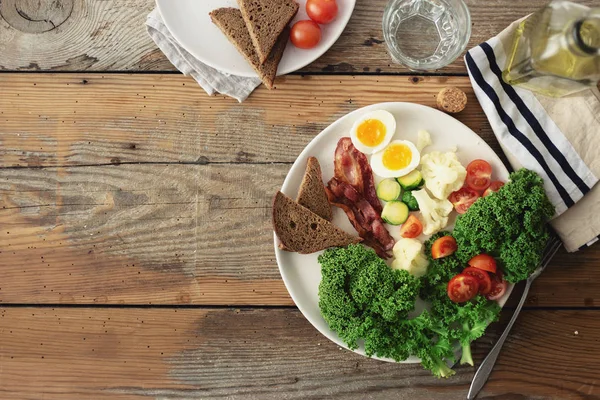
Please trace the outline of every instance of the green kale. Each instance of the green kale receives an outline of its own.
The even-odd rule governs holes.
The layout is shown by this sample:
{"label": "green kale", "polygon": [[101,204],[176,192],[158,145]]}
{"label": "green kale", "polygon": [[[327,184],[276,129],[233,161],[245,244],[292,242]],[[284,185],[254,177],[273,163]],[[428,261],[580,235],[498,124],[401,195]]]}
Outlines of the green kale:
{"label": "green kale", "polygon": [[555,211],[545,192],[542,179],[533,171],[522,169],[510,175],[510,181],[497,192],[477,200],[466,213],[458,217],[453,233],[458,245],[457,257],[464,265],[476,254],[485,253],[496,257],[507,281],[515,283],[525,279],[533,272],[540,262],[543,250],[549,237],[547,223]]}
{"label": "green kale", "polygon": [[447,295],[447,285],[451,278],[462,272],[465,264],[460,261],[456,254],[437,259],[431,258],[431,248],[434,241],[439,238],[450,234],[446,232],[441,232],[432,236],[425,244],[426,253],[430,261],[428,272],[422,279],[422,285],[420,297],[430,303],[431,307],[430,311],[433,318],[438,321],[442,321],[447,328],[451,342],[458,341],[462,348],[461,364],[473,364],[470,345],[472,341],[482,336],[487,326],[498,318],[500,308],[497,302],[488,300],[483,296],[479,295],[465,303],[454,303]]}
{"label": "green kale", "polygon": [[419,206],[417,201],[412,194],[412,191],[408,190],[405,190],[402,195],[401,199],[408,207],[410,211],[417,211],[419,210]]}
{"label": "green kale", "polygon": [[392,270],[372,249],[356,244],[343,248],[327,249],[319,258],[322,274],[322,278],[319,288],[319,307],[322,315],[329,325],[349,347],[354,349],[358,346],[357,341],[363,340],[367,354],[403,360],[412,354],[411,349],[401,344],[412,336],[411,329],[406,328],[408,313],[414,309],[416,299],[420,289],[420,281],[404,270]]}
{"label": "green kale", "polygon": [[448,232],[442,231],[431,236],[431,238],[424,243],[424,251],[430,263],[426,274],[423,278],[420,296],[423,300],[430,301],[437,299],[439,297],[447,297],[447,285],[451,278],[462,271],[463,265],[454,254],[443,258],[433,259],[431,255],[431,248],[434,242],[439,238],[452,235]]}
{"label": "green kale", "polygon": [[[346,248],[327,249],[319,258],[323,276],[319,288],[319,306],[322,315],[329,325],[351,349],[355,349],[362,339],[367,354],[391,358],[399,361],[414,355],[420,358],[422,365],[438,377],[449,377],[455,372],[449,367],[455,360],[455,344],[460,343],[465,349],[464,354],[470,355],[470,341],[482,335],[487,323],[497,315],[496,309],[486,309],[496,303],[481,298],[476,301],[462,305],[451,302],[446,293],[447,281],[460,270],[459,263],[454,256],[433,260],[428,274],[420,280],[403,270],[393,270],[370,249],[360,245],[350,245]],[[416,317],[408,319],[409,312],[413,311],[418,293],[431,302],[431,311],[424,311]],[[448,233],[439,233],[426,243],[429,256],[432,240]]]}

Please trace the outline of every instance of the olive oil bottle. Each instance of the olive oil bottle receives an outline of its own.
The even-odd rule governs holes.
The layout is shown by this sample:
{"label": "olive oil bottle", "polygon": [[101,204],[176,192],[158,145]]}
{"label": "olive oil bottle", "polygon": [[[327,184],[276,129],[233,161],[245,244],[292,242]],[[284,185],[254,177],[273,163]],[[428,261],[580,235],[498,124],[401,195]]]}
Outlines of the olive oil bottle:
{"label": "olive oil bottle", "polygon": [[515,33],[512,49],[509,49],[506,67],[503,73],[504,80],[509,84],[518,86],[553,97],[562,97],[596,85],[600,78],[600,8],[590,8],[573,2],[556,0],[551,2],[544,8],[532,14],[520,23]]}

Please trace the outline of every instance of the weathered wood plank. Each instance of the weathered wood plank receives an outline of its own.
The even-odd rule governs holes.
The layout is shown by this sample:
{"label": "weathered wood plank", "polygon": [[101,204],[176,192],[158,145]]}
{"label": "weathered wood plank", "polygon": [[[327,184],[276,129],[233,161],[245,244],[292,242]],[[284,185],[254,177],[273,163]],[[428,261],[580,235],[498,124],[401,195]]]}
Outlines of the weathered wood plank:
{"label": "weathered wood plank", "polygon": [[239,165],[131,165],[30,170],[26,169],[4,170],[0,182],[0,223],[2,230],[0,245],[2,259],[0,301],[15,303],[150,303],[183,304],[193,302],[208,304],[291,304],[280,277],[274,259],[269,215],[272,195],[284,179],[287,165]]}
{"label": "weathered wood plank", "polygon": [[[27,0],[5,0],[0,5],[0,70],[79,71],[170,71],[174,68],[148,37],[144,25],[147,14],[154,8],[154,0],[101,1],[93,0],[74,1],[69,0],[33,2],[38,5],[34,9]],[[335,45],[318,60],[301,71],[306,72],[408,72],[405,68],[391,62],[384,43],[381,25],[383,11],[388,0],[358,0],[355,11],[345,31]],[[500,0],[485,1],[467,0],[472,18],[472,36],[469,43],[469,49],[495,35],[513,21],[543,6],[547,0],[511,2]],[[441,72],[465,73],[464,62],[460,58]],[[583,0],[583,4],[594,5],[594,0]]]}
{"label": "weathered wood plank", "polygon": [[459,86],[468,93],[470,102],[466,110],[458,115],[459,119],[499,150],[489,125],[474,95],[467,77],[413,77],[400,76],[365,77],[291,76],[280,79],[275,92],[260,88],[242,105],[229,98],[207,96],[193,81],[180,75],[72,74],[24,74],[0,74],[0,146],[0,166],[56,166],[142,162],[180,162],[217,163],[292,162],[313,137],[338,118],[362,106],[384,101],[408,101],[434,106],[436,93],[447,85]]}
{"label": "weathered wood plank", "polygon": [[[0,188],[0,301],[6,303],[44,303],[83,304],[87,303],[168,304],[249,304],[292,305],[280,277],[274,257],[270,216],[271,198],[281,184],[289,168],[288,164],[226,164],[188,165],[168,164],[71,167],[32,169],[5,169],[1,171]],[[547,271],[535,282],[528,305],[582,307],[600,304],[597,283],[600,279],[600,247],[596,246],[575,254],[559,254]]]}
{"label": "weathered wood plank", "polygon": [[[371,360],[339,348],[316,331],[297,310],[160,309],[51,308],[1,308],[0,349],[0,397],[14,399],[119,399],[158,398],[167,400],[232,398],[241,399],[365,399],[413,398],[431,400],[464,398],[474,371],[472,367],[457,367],[457,375],[447,380],[437,380],[418,365],[401,365]],[[495,369],[480,398],[530,399],[581,399],[598,397],[597,374],[593,366],[598,362],[600,326],[599,310],[580,311],[525,311],[520,317],[504,347]],[[502,328],[497,324],[475,347],[475,361],[479,363]]]}

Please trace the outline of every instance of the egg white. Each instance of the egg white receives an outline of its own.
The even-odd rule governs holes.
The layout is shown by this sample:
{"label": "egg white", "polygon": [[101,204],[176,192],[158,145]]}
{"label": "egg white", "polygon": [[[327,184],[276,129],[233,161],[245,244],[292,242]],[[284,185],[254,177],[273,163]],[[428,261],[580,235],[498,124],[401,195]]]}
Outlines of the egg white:
{"label": "egg white", "polygon": [[[356,149],[366,154],[372,154],[378,152],[388,145],[396,131],[396,121],[394,117],[390,112],[383,110],[376,110],[363,115],[355,122],[351,129],[350,136],[353,144]],[[386,129],[383,141],[379,145],[371,147],[366,145],[360,141],[357,136],[357,130],[360,124],[366,120],[370,120],[371,119],[378,120],[382,122]]]}
{"label": "egg white", "polygon": [[409,148],[412,156],[409,165],[404,168],[397,170],[391,170],[384,166],[383,161],[383,156],[385,148],[371,156],[370,164],[374,174],[383,178],[395,178],[404,176],[417,168],[420,162],[420,154],[416,147],[412,142],[405,140],[394,140],[387,145],[404,144]]}

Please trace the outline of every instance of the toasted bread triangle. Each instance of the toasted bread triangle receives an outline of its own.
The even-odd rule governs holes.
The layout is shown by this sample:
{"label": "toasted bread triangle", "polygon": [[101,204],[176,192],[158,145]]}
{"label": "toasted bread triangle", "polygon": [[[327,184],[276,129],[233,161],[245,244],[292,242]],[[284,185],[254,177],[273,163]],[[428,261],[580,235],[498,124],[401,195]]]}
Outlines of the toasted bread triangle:
{"label": "toasted bread triangle", "polygon": [[298,4],[293,0],[238,0],[238,4],[250,35],[257,55],[261,64],[267,61],[268,57],[282,33],[296,14],[299,8]]}
{"label": "toasted bread triangle", "polygon": [[303,179],[301,183],[296,201],[301,205],[307,208],[324,219],[330,221],[332,220],[332,210],[325,189],[322,178],[322,174],[319,162],[316,157],[309,157]]}
{"label": "toasted bread triangle", "polygon": [[240,10],[233,8],[219,8],[211,12],[210,15],[212,22],[219,27],[229,40],[245,58],[257,73],[259,77],[268,89],[272,89],[276,75],[278,66],[288,41],[289,34],[289,30],[285,29],[276,42],[265,63],[261,63],[255,49]]}
{"label": "toasted bread triangle", "polygon": [[332,247],[341,247],[360,242],[361,238],[351,235],[340,229],[331,223],[304,207],[300,205],[279,191],[274,197],[273,206],[273,227],[285,250],[297,252],[303,254],[309,254]]}

